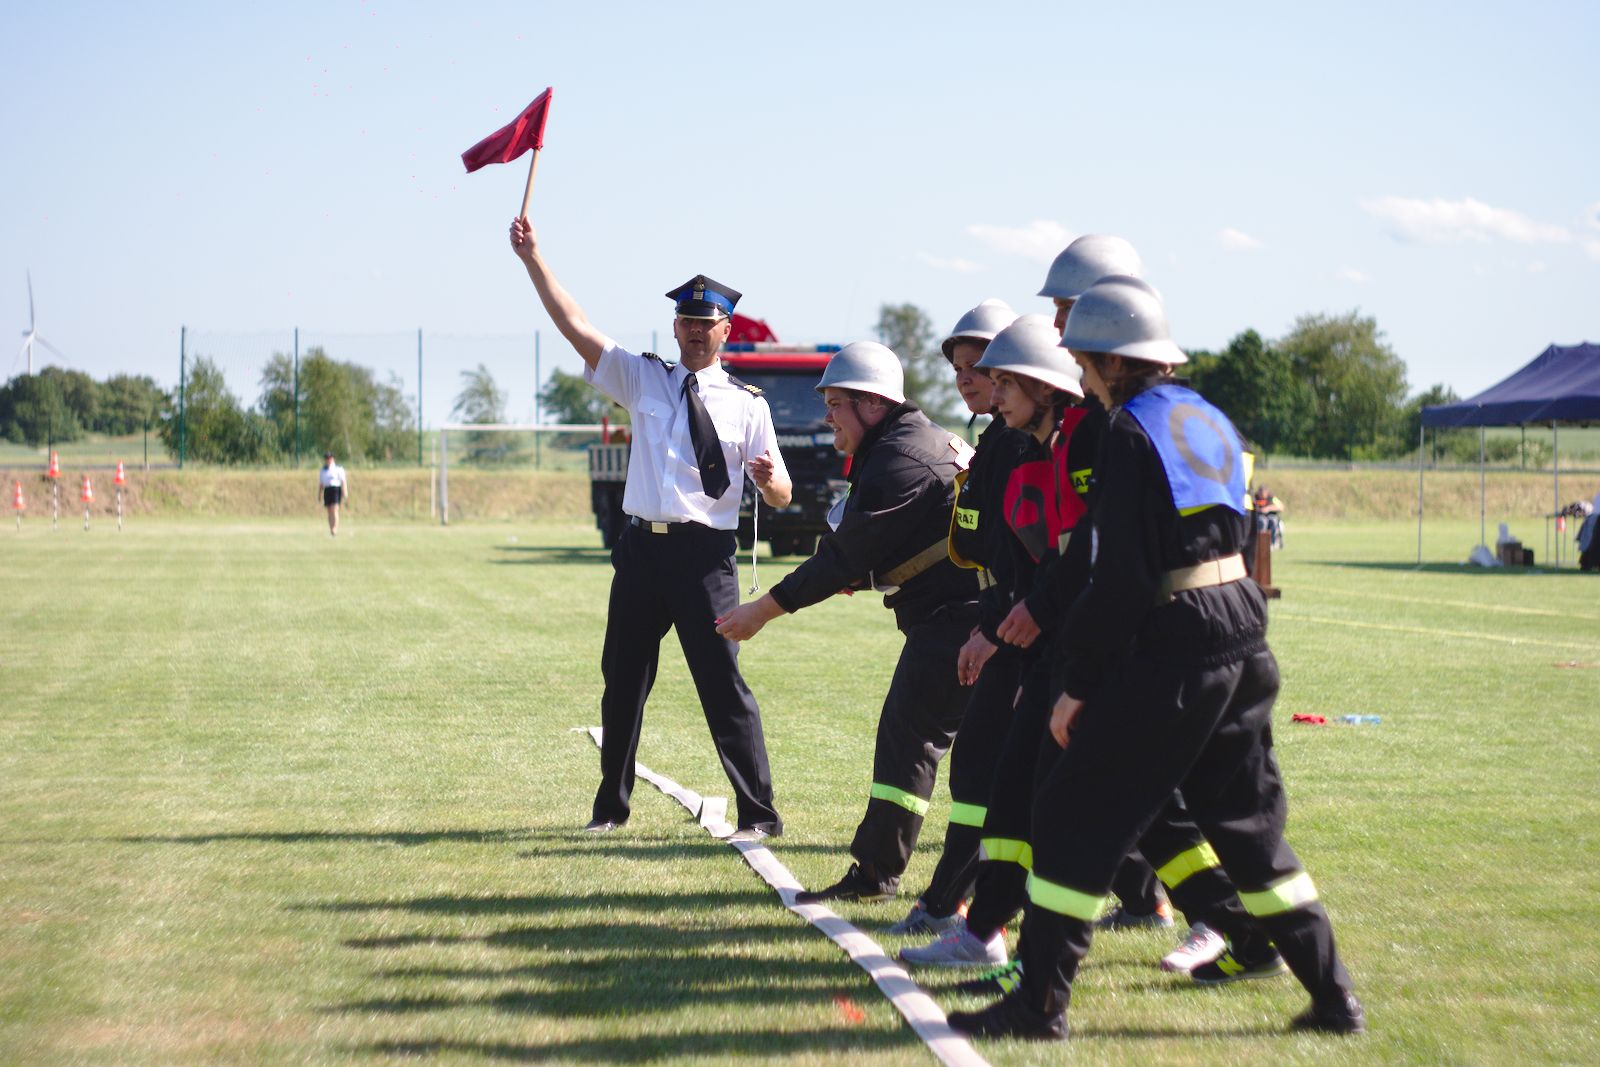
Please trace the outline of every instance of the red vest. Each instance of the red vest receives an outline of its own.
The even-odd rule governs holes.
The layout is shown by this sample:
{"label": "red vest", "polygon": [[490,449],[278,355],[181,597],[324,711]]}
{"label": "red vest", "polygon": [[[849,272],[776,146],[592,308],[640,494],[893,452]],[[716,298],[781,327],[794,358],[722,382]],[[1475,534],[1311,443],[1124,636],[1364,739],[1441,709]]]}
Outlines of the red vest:
{"label": "red vest", "polygon": [[1028,553],[1036,562],[1058,546],[1062,535],[1073,529],[1086,510],[1081,491],[1075,487],[1067,464],[1071,436],[1086,414],[1083,408],[1068,408],[1062,417],[1050,457],[1027,461],[1014,468],[1008,479],[1004,499],[1004,518]]}

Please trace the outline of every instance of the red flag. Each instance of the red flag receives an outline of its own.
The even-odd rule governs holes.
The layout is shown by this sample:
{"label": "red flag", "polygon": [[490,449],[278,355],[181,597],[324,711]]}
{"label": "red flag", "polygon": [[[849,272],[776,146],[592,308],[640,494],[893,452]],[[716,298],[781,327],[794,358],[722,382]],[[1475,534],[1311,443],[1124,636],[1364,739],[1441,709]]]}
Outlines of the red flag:
{"label": "red flag", "polygon": [[489,164],[510,162],[529,150],[542,148],[544,131],[553,89],[547,88],[511,123],[485,138],[461,155],[468,174]]}

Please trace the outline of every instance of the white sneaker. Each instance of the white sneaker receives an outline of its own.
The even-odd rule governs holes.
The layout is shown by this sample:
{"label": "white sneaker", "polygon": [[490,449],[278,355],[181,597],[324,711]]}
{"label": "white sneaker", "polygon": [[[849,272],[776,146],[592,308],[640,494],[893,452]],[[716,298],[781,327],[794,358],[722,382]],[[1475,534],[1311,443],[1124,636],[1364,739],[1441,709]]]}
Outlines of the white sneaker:
{"label": "white sneaker", "polygon": [[935,941],[921,948],[912,947],[901,949],[898,954],[902,961],[914,964],[957,967],[966,966],[995,967],[1009,962],[1002,932],[998,931],[988,942],[981,941],[969,931],[963,918]]}
{"label": "white sneaker", "polygon": [[921,934],[941,935],[956,925],[961,917],[959,911],[943,917],[935,917],[930,914],[922,899],[918,898],[904,919],[888,927],[886,931],[890,935],[905,936]]}
{"label": "white sneaker", "polygon": [[1162,959],[1160,964],[1162,971],[1188,973],[1195,968],[1216,960],[1226,948],[1226,941],[1222,936],[1202,923],[1195,923],[1178,947]]}

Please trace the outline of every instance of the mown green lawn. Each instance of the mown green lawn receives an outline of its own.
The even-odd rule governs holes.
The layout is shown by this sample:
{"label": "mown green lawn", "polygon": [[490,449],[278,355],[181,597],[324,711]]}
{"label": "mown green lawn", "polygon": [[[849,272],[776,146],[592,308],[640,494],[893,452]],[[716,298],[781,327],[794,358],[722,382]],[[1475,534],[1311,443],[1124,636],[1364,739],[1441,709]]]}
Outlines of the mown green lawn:
{"label": "mown green lawn", "polygon": [[[933,1062],[862,972],[786,910],[730,848],[710,841],[675,804],[642,783],[629,827],[604,841],[579,837],[598,769],[592,742],[571,729],[596,722],[607,562],[586,525],[352,525],[335,541],[313,513],[303,522],[128,524],[0,527],[0,1053],[4,1063],[372,1062],[410,1053],[456,1062],[790,1061]],[[1321,887],[1373,1027],[1360,1041],[1288,1037],[1280,1031],[1303,997],[1291,980],[1200,992],[1154,968],[1169,934],[1117,934],[1098,939],[1076,991],[1070,1049],[980,1044],[992,1063],[1600,1062],[1600,894],[1593,876],[1600,808],[1600,577],[1571,573],[1475,573],[1440,564],[1414,570],[1415,528],[1403,522],[1365,527],[1291,524],[1271,633],[1286,676],[1276,735],[1291,794],[1291,837]],[[744,666],[763,709],[786,832],[773,851],[807,885],[836,878],[868,781],[872,723],[898,647],[890,616],[868,595],[780,619],[744,649]],[[684,666],[669,637],[640,758],[699,792],[726,794]],[[1429,558],[1462,558],[1476,539],[1476,523],[1429,523]],[[938,803],[906,883],[913,893],[931,873],[944,822]],[[1291,727],[1293,713],[1382,715],[1381,726]],[[869,930],[900,916],[899,904],[837,909]],[[947,1009],[974,1004],[946,991],[958,975],[934,974],[925,983]],[[762,563],[765,586],[785,565]]]}

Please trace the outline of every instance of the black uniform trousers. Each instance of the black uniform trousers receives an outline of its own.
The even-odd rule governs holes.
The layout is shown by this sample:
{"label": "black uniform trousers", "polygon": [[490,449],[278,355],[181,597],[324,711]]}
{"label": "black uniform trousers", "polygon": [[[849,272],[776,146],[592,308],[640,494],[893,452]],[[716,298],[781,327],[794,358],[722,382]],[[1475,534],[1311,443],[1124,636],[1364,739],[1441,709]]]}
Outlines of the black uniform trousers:
{"label": "black uniform trousers", "polygon": [[1037,1009],[1052,1013],[1066,1009],[1072,980],[1093,936],[1092,920],[1073,913],[1108,891],[1120,861],[1181,787],[1190,812],[1259,923],[1316,1001],[1335,1001],[1350,991],[1349,979],[1336,953],[1331,926],[1296,856],[1283,837],[1287,804],[1271,741],[1270,714],[1279,686],[1278,668],[1271,652],[1263,649],[1239,661],[1213,666],[1178,665],[1159,655],[1133,655],[1089,701],[1074,726],[1068,746],[1041,786],[1035,802],[1034,878],[1022,933],[1023,997]]}
{"label": "black uniform trousers", "polygon": [[610,593],[603,657],[601,782],[594,800],[593,817],[621,822],[628,817],[644,706],[656,678],[661,640],[675,626],[717,752],[736,798],[738,825],[781,833],[781,821],[774,807],[771,779],[758,707],[737,666],[738,645],[715,633],[715,620],[739,605],[734,534],[693,523],[671,524],[668,534],[653,533],[628,523],[612,553],[614,575]]}
{"label": "black uniform trousers", "polygon": [[[968,928],[985,941],[1014,917],[1027,903],[1027,877],[1033,862],[1035,797],[1064,754],[1047,731],[1051,714],[1049,664],[1042,662],[1028,672],[994,777],[983,835],[988,855],[980,867],[968,917]],[[1148,914],[1156,905],[1137,900],[1136,892],[1153,893],[1158,880],[1153,864],[1160,867],[1170,881],[1167,889],[1174,904],[1191,925],[1202,922],[1230,938],[1241,951],[1253,951],[1261,942],[1260,928],[1249,919],[1227,874],[1216,865],[1204,837],[1186,809],[1180,794],[1173,794],[1138,839],[1137,848],[1123,858],[1110,883],[1112,890],[1134,914]],[[1037,833],[1053,832],[1048,822]]]}
{"label": "black uniform trousers", "polygon": [[942,606],[931,618],[904,627],[905,641],[880,713],[876,736],[872,786],[865,815],[859,824],[850,849],[852,856],[881,881],[901,876],[917,843],[936,781],[938,763],[948,751],[957,732],[971,691],[957,682],[957,657],[978,619],[977,603]]}
{"label": "black uniform trousers", "polygon": [[979,849],[991,790],[1025,670],[1032,660],[1003,647],[988,659],[971,691],[950,755],[949,788],[953,805],[941,855],[927,889],[920,895],[926,909],[935,917],[947,917],[973,892],[979,865]]}

